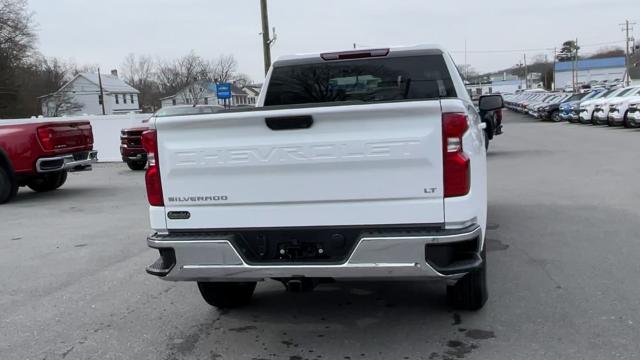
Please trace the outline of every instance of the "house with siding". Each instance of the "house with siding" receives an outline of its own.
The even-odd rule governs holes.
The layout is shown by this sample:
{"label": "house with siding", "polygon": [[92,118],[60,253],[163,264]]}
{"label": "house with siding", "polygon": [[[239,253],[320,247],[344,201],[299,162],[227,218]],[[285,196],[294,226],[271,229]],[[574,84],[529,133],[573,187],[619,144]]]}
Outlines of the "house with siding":
{"label": "house with siding", "polygon": [[102,91],[104,98],[104,114],[109,115],[121,114],[141,111],[138,97],[140,92],[126,83],[118,77],[117,71],[113,70],[109,75],[101,74],[99,79],[98,73],[80,73],[54,93],[39,97],[43,116],[82,115],[103,115],[103,109],[100,97],[100,83],[102,87]]}
{"label": "house with siding", "polygon": [[[225,105],[224,100],[217,97],[217,88],[215,83],[210,81],[198,81],[175,94],[161,99],[161,106],[166,107],[179,105],[206,104],[212,104]],[[251,106],[256,104],[259,93],[259,87],[253,85],[249,85],[242,87],[237,83],[231,85],[231,91],[232,95],[231,99],[227,100],[226,105],[231,107],[242,106]]]}

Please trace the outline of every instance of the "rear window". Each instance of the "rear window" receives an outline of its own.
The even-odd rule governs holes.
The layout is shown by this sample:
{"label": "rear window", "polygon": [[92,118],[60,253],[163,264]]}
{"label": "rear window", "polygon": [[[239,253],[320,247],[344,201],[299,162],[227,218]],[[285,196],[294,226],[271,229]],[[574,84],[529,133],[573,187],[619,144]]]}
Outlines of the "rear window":
{"label": "rear window", "polygon": [[625,89],[625,90],[617,94],[617,97],[622,97],[626,95],[634,89],[630,88],[629,89]]}
{"label": "rear window", "polygon": [[454,86],[442,55],[427,55],[399,57],[373,58],[358,60],[331,61],[309,64],[275,66],[267,90],[264,106],[272,106],[306,104],[316,104],[334,102],[362,102],[366,103],[402,100],[417,100],[456,97]]}

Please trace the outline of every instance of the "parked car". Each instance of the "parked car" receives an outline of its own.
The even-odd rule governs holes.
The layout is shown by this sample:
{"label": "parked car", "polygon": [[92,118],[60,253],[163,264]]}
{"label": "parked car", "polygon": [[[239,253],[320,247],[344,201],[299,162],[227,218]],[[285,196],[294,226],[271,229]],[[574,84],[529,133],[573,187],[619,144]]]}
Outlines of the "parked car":
{"label": "parked car", "polygon": [[615,101],[620,97],[624,97],[625,95],[633,90],[633,88],[620,88],[612,93],[596,101],[594,106],[593,119],[593,125],[602,125],[609,124],[608,116],[610,109],[610,105],[611,101]]}
{"label": "parked car", "polygon": [[556,95],[550,99],[544,102],[539,104],[533,114],[533,116],[539,119],[546,120],[551,120],[555,122],[558,122],[562,120],[560,117],[560,104],[565,101],[573,95],[569,94],[561,93]]}
{"label": "parked car", "polygon": [[28,120],[26,121],[6,121],[0,122],[0,204],[8,202],[17,194],[19,187],[26,186],[37,192],[45,192],[57,189],[66,182],[68,172],[91,170],[92,166],[97,160],[97,151],[93,150],[93,134],[91,124],[86,121],[61,121],[47,122]]}
{"label": "parked car", "polygon": [[581,93],[577,94],[573,94],[570,98],[563,102],[559,105],[559,111],[560,111],[559,115],[561,120],[573,122],[578,118],[574,119],[574,109],[577,109],[577,104],[584,99],[590,94],[587,93]]}
{"label": "parked car", "polygon": [[620,126],[624,125],[630,100],[638,98],[640,95],[640,87],[632,87],[632,90],[614,99],[612,99],[609,103],[608,124],[611,126]]}
{"label": "parked car", "polygon": [[537,111],[538,108],[543,105],[555,98],[557,95],[552,93],[548,93],[548,94],[528,103],[525,113],[529,114],[531,116],[536,117],[538,116]]}
{"label": "parked car", "polygon": [[[159,250],[159,259],[146,269],[149,273],[173,281],[195,281],[205,302],[218,307],[240,306],[250,301],[258,280],[274,278],[291,290],[311,289],[321,279],[435,280],[447,283],[447,299],[455,309],[479,310],[487,299],[485,241],[487,209],[486,153],[481,119],[450,56],[439,47],[412,47],[287,56],[276,61],[270,71],[256,110],[183,117],[154,117],[142,138],[149,160],[146,178],[151,224],[155,233],[148,238],[148,246]],[[502,108],[502,96],[492,95],[479,98],[479,111],[493,111]],[[304,92],[319,85],[328,92]]]}
{"label": "parked car", "polygon": [[[142,144],[142,133],[149,128],[146,126],[140,126],[121,130],[120,141],[121,139],[120,152],[123,160],[131,170],[137,171],[145,169],[147,161],[147,155]],[[177,106],[167,107],[159,110],[150,117],[152,118],[174,116],[180,116],[204,114],[209,114],[218,112],[224,110],[224,107],[219,105],[181,105]],[[145,123],[147,123],[151,120],[146,120]]]}
{"label": "parked car", "polygon": [[580,123],[585,124],[593,123],[593,117],[595,106],[598,100],[606,97],[616,91],[618,89],[610,89],[608,90],[602,91],[593,97],[589,99],[581,101],[579,107],[580,111],[579,120]]}
{"label": "parked car", "polygon": [[581,104],[583,101],[587,101],[594,98],[606,90],[603,88],[598,88],[586,93],[586,96],[571,105],[571,113],[568,119],[569,123],[579,123],[580,121]]}
{"label": "parked car", "polygon": [[627,114],[625,126],[632,128],[640,127],[640,98],[634,97],[635,98],[630,100]]}

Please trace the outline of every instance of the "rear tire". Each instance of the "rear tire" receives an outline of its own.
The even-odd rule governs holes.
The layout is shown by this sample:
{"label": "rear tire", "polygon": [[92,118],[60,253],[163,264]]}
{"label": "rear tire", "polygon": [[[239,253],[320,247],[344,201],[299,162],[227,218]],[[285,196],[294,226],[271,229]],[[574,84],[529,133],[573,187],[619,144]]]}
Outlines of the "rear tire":
{"label": "rear tire", "polygon": [[631,128],[633,127],[628,118],[628,112],[629,111],[625,112],[623,119],[623,124],[625,128]]}
{"label": "rear tire", "polygon": [[146,165],[146,161],[128,161],[126,162],[129,168],[134,171],[140,171],[145,169]]}
{"label": "rear tire", "polygon": [[447,298],[449,305],[456,309],[474,311],[481,309],[488,299],[488,293],[486,277],[486,259],[485,252],[484,249],[482,254],[483,262],[481,268],[467,274],[454,285],[447,286]]}
{"label": "rear tire", "polygon": [[615,125],[613,123],[608,117],[607,122],[607,126],[612,127]]}
{"label": "rear tire", "polygon": [[203,298],[209,305],[220,308],[231,308],[243,306],[249,304],[257,284],[256,282],[198,282],[198,288]]}
{"label": "rear tire", "polygon": [[551,115],[551,120],[554,122],[560,122],[561,120],[559,111],[555,110]]}
{"label": "rear tire", "polygon": [[484,131],[485,149],[487,151],[488,151],[490,142],[489,135],[486,129]]}
{"label": "rear tire", "polygon": [[47,192],[55,190],[62,186],[66,181],[68,175],[66,171],[61,172],[53,173],[48,173],[37,177],[29,181],[30,182],[26,185],[35,192]]}
{"label": "rear tire", "polygon": [[11,177],[8,171],[0,166],[0,205],[9,202],[17,193],[18,187]]}

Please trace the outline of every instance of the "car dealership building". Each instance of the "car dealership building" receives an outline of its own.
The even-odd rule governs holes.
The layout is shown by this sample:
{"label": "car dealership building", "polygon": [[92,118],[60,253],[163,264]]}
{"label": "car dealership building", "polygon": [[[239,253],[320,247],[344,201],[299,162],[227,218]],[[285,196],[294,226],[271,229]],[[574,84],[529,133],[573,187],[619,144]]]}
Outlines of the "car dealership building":
{"label": "car dealership building", "polygon": [[561,89],[567,87],[572,87],[573,83],[573,75],[575,70],[577,73],[577,84],[600,83],[609,83],[623,80],[626,72],[625,67],[625,57],[612,57],[610,58],[592,59],[578,60],[577,62],[569,61],[556,63],[554,71],[556,88]]}

